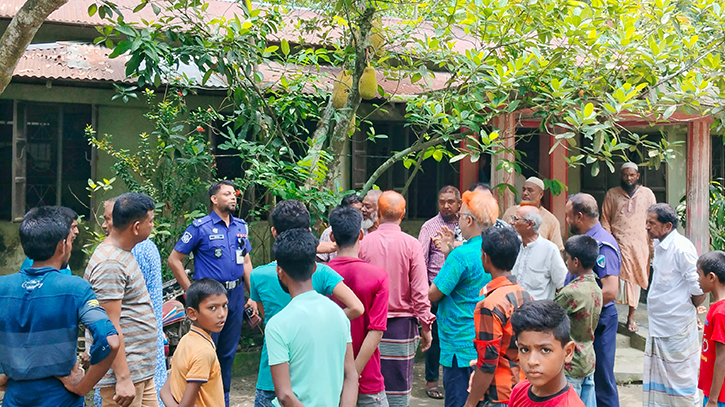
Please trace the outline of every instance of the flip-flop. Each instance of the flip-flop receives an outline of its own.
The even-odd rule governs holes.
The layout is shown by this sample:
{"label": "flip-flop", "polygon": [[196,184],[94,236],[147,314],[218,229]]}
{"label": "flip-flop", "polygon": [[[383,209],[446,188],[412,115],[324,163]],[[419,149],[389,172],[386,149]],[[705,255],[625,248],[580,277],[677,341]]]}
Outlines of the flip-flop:
{"label": "flip-flop", "polygon": [[428,397],[435,399],[442,399],[445,397],[444,396],[440,391],[439,387],[436,385],[437,386],[426,387],[426,393]]}
{"label": "flip-flop", "polygon": [[638,331],[639,329],[638,324],[637,326],[636,322],[632,322],[628,324],[628,331],[632,333],[634,333]]}

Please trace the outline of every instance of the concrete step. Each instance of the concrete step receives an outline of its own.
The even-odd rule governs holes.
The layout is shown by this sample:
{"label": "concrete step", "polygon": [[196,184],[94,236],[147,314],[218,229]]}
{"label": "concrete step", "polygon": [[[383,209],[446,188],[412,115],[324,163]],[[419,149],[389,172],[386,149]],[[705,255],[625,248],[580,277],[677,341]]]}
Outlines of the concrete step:
{"label": "concrete step", "polygon": [[616,348],[618,349],[623,348],[627,348],[631,347],[630,338],[628,335],[617,333],[616,338],[617,336],[616,343]]}
{"label": "concrete step", "polygon": [[[615,379],[618,384],[622,384],[641,383],[643,378],[644,352],[634,348],[617,346],[615,357],[615,362],[614,371]],[[618,339],[618,346],[619,344],[619,337]]]}

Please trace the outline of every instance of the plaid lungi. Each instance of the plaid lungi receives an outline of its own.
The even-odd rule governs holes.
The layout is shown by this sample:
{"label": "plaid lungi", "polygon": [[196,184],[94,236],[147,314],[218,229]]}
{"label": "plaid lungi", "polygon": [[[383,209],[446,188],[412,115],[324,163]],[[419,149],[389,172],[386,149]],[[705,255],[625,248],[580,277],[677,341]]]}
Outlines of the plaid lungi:
{"label": "plaid lungi", "polygon": [[410,317],[401,317],[399,318],[389,318],[387,322],[387,329],[384,333],[379,345],[381,360],[381,369],[385,385],[385,390],[390,407],[409,407],[410,398],[414,376],[414,358],[419,342],[419,335],[417,319]]}

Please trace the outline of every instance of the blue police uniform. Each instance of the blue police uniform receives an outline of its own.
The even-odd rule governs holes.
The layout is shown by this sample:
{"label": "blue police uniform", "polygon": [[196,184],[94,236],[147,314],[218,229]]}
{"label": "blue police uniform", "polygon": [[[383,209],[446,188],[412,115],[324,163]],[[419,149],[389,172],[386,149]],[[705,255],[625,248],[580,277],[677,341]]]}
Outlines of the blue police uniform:
{"label": "blue police uniform", "polygon": [[[603,306],[595,333],[594,347],[596,358],[596,366],[594,376],[597,407],[619,407],[619,398],[613,370],[614,366],[616,347],[616,337],[618,322],[618,316],[614,300]],[[594,270],[600,279],[609,276],[619,276],[621,265],[620,248],[615,238],[598,223],[584,234],[595,239],[599,245],[599,253]]]}
{"label": "blue police uniform", "polygon": [[251,244],[248,238],[248,228],[246,222],[230,215],[229,227],[214,211],[209,214],[192,222],[173,249],[186,255],[194,252],[194,279],[211,278],[222,283],[227,289],[228,303],[228,315],[223,331],[211,335],[215,342],[222,375],[226,406],[229,407],[229,396],[232,366],[241,334],[245,303],[243,282],[244,266],[244,258],[251,250]]}

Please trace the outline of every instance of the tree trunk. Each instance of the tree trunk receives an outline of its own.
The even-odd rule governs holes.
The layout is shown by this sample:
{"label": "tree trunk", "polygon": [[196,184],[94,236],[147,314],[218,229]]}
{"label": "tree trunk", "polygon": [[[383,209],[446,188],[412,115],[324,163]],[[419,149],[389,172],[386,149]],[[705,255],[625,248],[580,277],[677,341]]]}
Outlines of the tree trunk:
{"label": "tree trunk", "polygon": [[17,13],[13,18],[0,39],[0,95],[10,82],[17,63],[34,37],[39,28],[48,16],[67,2],[69,0],[27,0]]}

